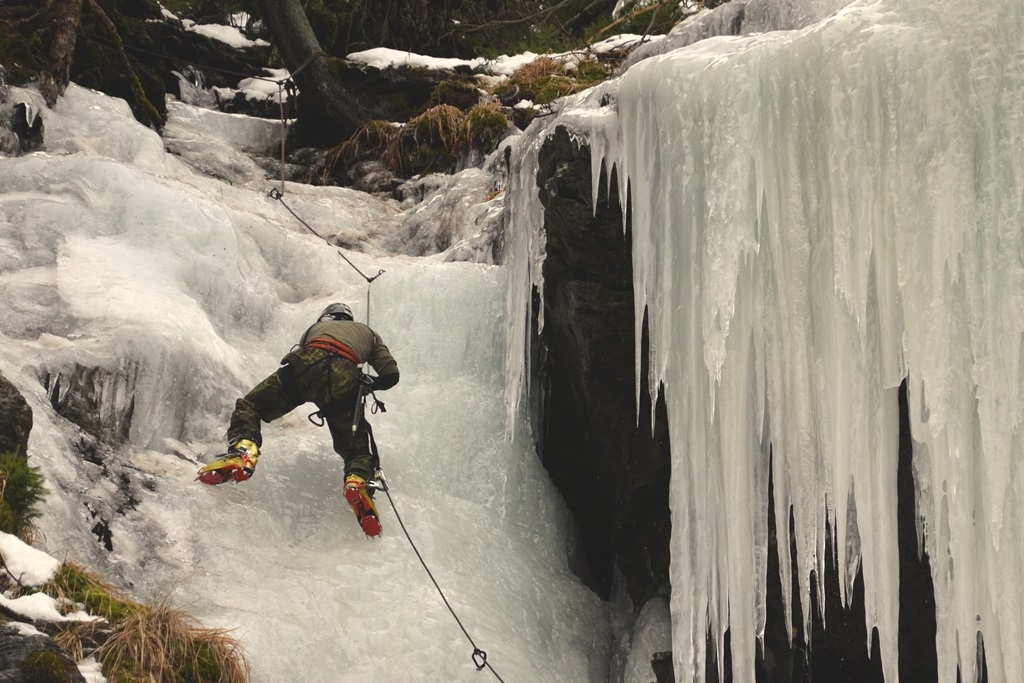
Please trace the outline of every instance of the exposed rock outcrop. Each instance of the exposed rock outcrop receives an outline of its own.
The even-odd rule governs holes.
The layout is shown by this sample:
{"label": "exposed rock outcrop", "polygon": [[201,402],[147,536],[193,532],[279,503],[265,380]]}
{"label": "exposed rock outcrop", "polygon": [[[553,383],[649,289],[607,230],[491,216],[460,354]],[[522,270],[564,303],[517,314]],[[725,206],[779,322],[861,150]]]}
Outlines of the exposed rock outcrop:
{"label": "exposed rock outcrop", "polygon": [[545,213],[547,256],[544,267],[544,327],[536,353],[534,385],[540,388],[542,424],[539,448],[542,460],[573,511],[584,546],[587,567],[579,572],[600,595],[609,596],[614,572],[619,570],[632,600],[639,606],[668,580],[670,524],[668,502],[670,455],[664,404],[659,400],[652,435],[645,366],[642,370],[638,427],[635,400],[633,300],[630,242],[624,234],[621,209],[613,181],[611,196],[607,196],[602,182],[595,215],[592,202],[589,149],[579,148],[564,128],[559,128],[541,151],[538,184]]}
{"label": "exposed rock outcrop", "polygon": [[31,103],[20,101],[12,101],[10,97],[9,74],[0,64],[0,156],[16,156],[33,151],[41,146],[43,142],[44,125],[38,110]]}
{"label": "exposed rock outcrop", "polygon": [[7,683],[85,683],[85,679],[70,655],[56,644],[49,636],[23,624],[10,622],[0,625],[0,681]]}
{"label": "exposed rock outcrop", "polygon": [[[39,631],[23,617],[5,609],[0,614],[0,681],[7,683],[86,683],[73,659],[46,634]],[[0,452],[17,452],[25,456],[27,452],[28,437],[32,427],[32,411],[18,389],[0,373]]]}
{"label": "exposed rock outcrop", "polygon": [[113,454],[128,441],[135,410],[135,398],[138,369],[136,364],[128,363],[118,369],[72,363],[58,370],[46,368],[40,370],[40,381],[47,391],[50,403],[56,413],[70,423],[66,428],[75,435],[71,440],[83,461],[89,465],[81,483],[86,486],[98,479],[113,483],[116,488],[105,496],[91,497],[85,505],[93,525],[91,530],[99,543],[108,551],[115,549],[111,520],[136,508],[140,495],[139,486],[156,486],[119,462]]}
{"label": "exposed rock outcrop", "polygon": [[24,456],[27,452],[28,439],[33,423],[32,410],[16,387],[0,373],[0,453],[16,452]]}
{"label": "exposed rock outcrop", "polygon": [[49,395],[50,402],[57,414],[74,423],[107,446],[116,447],[125,443],[129,436],[135,404],[134,395],[138,369],[133,365],[122,371],[74,363],[69,367],[56,372],[44,371],[40,378]]}

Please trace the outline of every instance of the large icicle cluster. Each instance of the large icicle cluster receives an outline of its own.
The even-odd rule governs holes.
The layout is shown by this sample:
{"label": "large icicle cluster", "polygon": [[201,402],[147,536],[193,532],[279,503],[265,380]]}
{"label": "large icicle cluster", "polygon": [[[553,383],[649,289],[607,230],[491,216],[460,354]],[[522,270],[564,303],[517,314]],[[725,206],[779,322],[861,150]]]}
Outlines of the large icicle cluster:
{"label": "large icicle cluster", "polygon": [[[853,4],[816,25],[797,31],[711,39],[636,63],[616,81],[566,102],[560,117],[536,126],[517,152],[519,180],[513,183],[510,282],[522,302],[539,276],[543,237],[530,203],[535,152],[554,125],[569,125],[591,145],[596,185],[602,165],[617,168],[621,195],[631,197],[637,345],[645,306],[650,313],[650,386],[665,385],[673,450],[673,636],[676,673],[680,680],[704,680],[706,632],[730,632],[736,680],[753,680],[755,641],[764,630],[768,476],[771,462],[776,510],[793,509],[800,588],[807,595],[811,570],[822,574],[826,525],[833,525],[846,596],[859,568],[863,570],[868,627],[878,627],[886,681],[897,681],[898,598],[896,499],[898,385],[908,377],[919,520],[935,583],[940,680],[977,680],[977,633],[983,634],[990,681],[1023,681],[1024,472],[1020,431],[1024,380],[1024,9],[1019,2],[881,1]],[[777,526],[781,566],[789,566],[790,529]]]}

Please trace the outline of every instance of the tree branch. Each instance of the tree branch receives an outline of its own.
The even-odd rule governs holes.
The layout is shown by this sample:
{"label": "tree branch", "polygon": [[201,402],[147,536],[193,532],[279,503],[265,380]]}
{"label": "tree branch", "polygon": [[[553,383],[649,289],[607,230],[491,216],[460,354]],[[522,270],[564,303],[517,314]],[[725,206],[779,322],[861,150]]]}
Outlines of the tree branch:
{"label": "tree branch", "polygon": [[140,119],[145,124],[160,128],[164,123],[164,119],[147,97],[140,80],[129,59],[116,26],[96,0],[84,0],[90,10],[107,31],[126,70],[126,74],[136,105],[143,110]]}
{"label": "tree branch", "polygon": [[68,89],[68,84],[71,79],[71,65],[72,59],[75,55],[75,41],[78,36],[78,28],[82,18],[82,0],[61,0],[56,7],[56,15],[53,21],[53,42],[50,46],[50,73],[54,79],[51,85],[53,89],[52,95],[54,99]]}

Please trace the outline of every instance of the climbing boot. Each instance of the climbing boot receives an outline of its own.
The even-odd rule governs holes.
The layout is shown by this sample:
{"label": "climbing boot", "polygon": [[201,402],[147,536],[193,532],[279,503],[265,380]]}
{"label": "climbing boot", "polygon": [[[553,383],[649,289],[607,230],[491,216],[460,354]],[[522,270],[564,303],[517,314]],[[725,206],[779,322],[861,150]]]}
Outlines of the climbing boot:
{"label": "climbing boot", "polygon": [[253,441],[243,439],[238,441],[230,447],[229,452],[222,457],[199,470],[197,478],[201,482],[212,485],[217,485],[229,481],[240,482],[248,480],[254,473],[259,457],[259,449]]}
{"label": "climbing boot", "polygon": [[381,534],[382,530],[377,509],[367,490],[366,480],[359,475],[351,474],[346,477],[344,488],[344,496],[355,514],[357,521],[367,537],[377,537]]}

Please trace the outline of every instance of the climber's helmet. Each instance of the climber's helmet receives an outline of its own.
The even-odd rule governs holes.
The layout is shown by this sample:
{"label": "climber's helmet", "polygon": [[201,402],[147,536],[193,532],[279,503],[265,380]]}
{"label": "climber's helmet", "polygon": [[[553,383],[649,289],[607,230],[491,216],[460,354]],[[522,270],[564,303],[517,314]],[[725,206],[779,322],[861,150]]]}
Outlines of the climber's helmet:
{"label": "climber's helmet", "polygon": [[353,316],[350,307],[343,303],[332,303],[324,309],[318,318],[318,322],[330,320],[344,320],[353,321]]}

